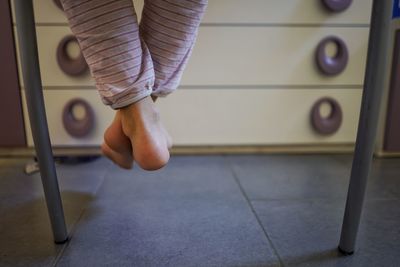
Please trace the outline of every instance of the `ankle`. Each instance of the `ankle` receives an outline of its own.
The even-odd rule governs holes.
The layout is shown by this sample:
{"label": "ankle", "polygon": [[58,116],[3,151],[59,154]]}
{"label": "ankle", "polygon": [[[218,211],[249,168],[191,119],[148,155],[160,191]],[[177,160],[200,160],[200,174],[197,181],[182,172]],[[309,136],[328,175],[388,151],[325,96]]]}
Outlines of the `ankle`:
{"label": "ankle", "polygon": [[160,114],[153,101],[151,97],[149,96],[139,101],[129,105],[123,108],[118,111],[120,116],[123,128],[124,133],[129,136],[136,133],[135,132],[136,129],[145,125],[159,123],[160,121]]}

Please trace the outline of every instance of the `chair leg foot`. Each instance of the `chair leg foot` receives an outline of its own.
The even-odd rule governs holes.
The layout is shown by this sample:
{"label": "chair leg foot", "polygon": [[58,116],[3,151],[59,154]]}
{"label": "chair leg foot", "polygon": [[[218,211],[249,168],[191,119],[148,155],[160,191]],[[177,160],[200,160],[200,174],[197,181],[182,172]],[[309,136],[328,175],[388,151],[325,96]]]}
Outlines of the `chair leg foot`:
{"label": "chair leg foot", "polygon": [[341,246],[338,246],[338,251],[345,256],[350,256],[354,254],[354,251],[349,252],[344,250],[339,247]]}
{"label": "chair leg foot", "polygon": [[55,243],[55,244],[59,245],[67,243],[69,240],[68,236],[65,240],[58,241],[54,241]]}

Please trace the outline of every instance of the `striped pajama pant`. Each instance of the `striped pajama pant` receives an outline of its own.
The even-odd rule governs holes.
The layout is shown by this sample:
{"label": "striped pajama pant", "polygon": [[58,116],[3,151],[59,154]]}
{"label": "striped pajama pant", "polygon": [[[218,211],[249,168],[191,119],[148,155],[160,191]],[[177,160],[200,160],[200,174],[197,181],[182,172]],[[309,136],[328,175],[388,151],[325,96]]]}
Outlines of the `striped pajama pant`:
{"label": "striped pajama pant", "polygon": [[81,51],[89,66],[91,74],[104,104],[109,105],[114,109],[119,109],[142,99],[150,95],[157,96],[165,96],[174,91],[178,86],[184,69],[191,54],[197,34],[199,25],[207,4],[207,0],[145,0],[140,25],[138,23],[132,0],[61,0],[65,12],[71,29],[78,41]]}

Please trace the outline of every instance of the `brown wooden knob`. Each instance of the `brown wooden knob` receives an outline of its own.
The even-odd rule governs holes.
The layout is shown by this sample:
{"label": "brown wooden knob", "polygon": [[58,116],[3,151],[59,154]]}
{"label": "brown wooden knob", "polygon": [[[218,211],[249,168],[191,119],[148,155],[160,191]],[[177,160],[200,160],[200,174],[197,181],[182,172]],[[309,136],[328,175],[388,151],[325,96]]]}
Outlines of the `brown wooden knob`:
{"label": "brown wooden knob", "polygon": [[[313,106],[311,112],[311,123],[315,131],[322,135],[329,135],[335,133],[340,127],[342,123],[342,110],[339,103],[334,99],[330,97],[323,97],[316,102]],[[321,107],[325,102],[331,106],[331,111],[328,117],[322,117],[320,110]]]}
{"label": "brown wooden knob", "polygon": [[[94,117],[94,112],[92,108],[88,102],[81,98],[77,98],[69,101],[64,107],[62,116],[63,121],[63,125],[65,129],[71,136],[79,138],[87,135],[91,132],[94,127],[95,118]],[[78,106],[81,106],[84,110],[84,116],[81,118],[77,118],[72,110]]]}
{"label": "brown wooden knob", "polygon": [[[317,47],[316,52],[316,63],[319,69],[323,74],[331,76],[336,75],[344,71],[347,65],[349,59],[349,55],[348,51],[347,46],[343,40],[338,37],[334,36],[329,36],[320,41]],[[326,48],[329,43],[334,43],[337,47],[337,53],[332,57],[326,54]]]}
{"label": "brown wooden knob", "polygon": [[63,38],[60,42],[57,48],[57,52],[56,59],[57,57],[57,62],[61,70],[66,74],[70,76],[79,76],[84,74],[88,71],[88,66],[81,52],[77,58],[73,58],[69,55],[67,51],[67,47],[70,42],[77,42],[76,38],[72,35],[68,35]]}

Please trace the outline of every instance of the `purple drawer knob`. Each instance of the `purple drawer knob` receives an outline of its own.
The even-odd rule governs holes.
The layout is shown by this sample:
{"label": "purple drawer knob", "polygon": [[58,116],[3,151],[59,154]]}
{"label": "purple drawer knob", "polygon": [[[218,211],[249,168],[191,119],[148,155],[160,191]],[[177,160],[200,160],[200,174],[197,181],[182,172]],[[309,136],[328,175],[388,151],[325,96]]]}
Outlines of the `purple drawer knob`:
{"label": "purple drawer knob", "polygon": [[[315,131],[322,135],[329,135],[335,133],[340,127],[342,123],[342,117],[343,117],[341,108],[339,103],[335,99],[328,97],[323,97],[316,102],[313,106],[311,112],[311,123]],[[321,106],[326,103],[330,105],[331,109],[330,114],[326,117],[322,117],[320,110]]]}
{"label": "purple drawer knob", "polygon": [[61,0],[53,0],[53,3],[61,10],[63,10],[63,7],[61,3]]}
{"label": "purple drawer knob", "polygon": [[[316,52],[316,61],[318,68],[323,74],[331,76],[336,75],[342,72],[346,67],[349,59],[349,55],[348,51],[347,46],[343,40],[338,37],[334,36],[329,36],[320,41],[317,47]],[[336,53],[333,57],[326,54],[326,49],[327,45],[331,43],[335,44],[337,49]]]}
{"label": "purple drawer knob", "polygon": [[[94,112],[92,108],[87,101],[83,99],[77,98],[69,101],[64,107],[62,116],[64,128],[71,136],[79,138],[87,135],[91,132],[94,127]],[[82,107],[84,111],[84,114],[82,118],[77,118],[74,112],[74,108],[78,107],[78,106]]]}
{"label": "purple drawer knob", "polygon": [[322,0],[323,3],[326,8],[333,12],[341,12],[345,10],[352,4],[352,0]]}
{"label": "purple drawer knob", "polygon": [[67,47],[70,42],[77,42],[76,38],[72,35],[68,35],[63,38],[60,42],[57,48],[56,56],[58,64],[61,70],[66,74],[70,76],[79,76],[87,72],[88,66],[81,52],[80,53],[77,58],[73,58],[69,55],[67,51]]}

